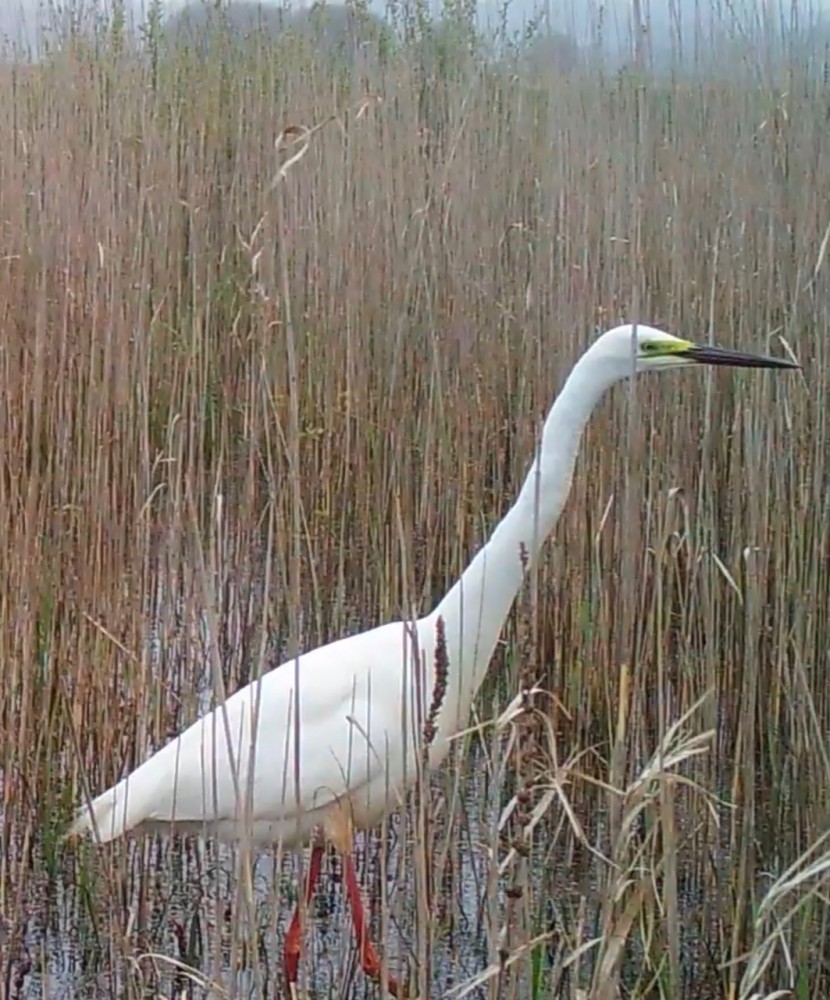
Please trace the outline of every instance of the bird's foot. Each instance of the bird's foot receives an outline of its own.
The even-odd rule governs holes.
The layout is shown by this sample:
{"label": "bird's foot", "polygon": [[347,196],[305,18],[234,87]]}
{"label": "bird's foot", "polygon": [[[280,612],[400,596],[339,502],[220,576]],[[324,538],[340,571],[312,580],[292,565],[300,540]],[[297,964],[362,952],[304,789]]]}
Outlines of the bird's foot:
{"label": "bird's foot", "polygon": [[[370,941],[364,938],[361,949],[361,965],[366,976],[378,983],[382,983],[382,968],[380,959],[376,950]],[[387,979],[387,989],[389,994],[399,1000],[409,1000],[408,991],[405,985],[398,982],[396,978],[390,975]]]}

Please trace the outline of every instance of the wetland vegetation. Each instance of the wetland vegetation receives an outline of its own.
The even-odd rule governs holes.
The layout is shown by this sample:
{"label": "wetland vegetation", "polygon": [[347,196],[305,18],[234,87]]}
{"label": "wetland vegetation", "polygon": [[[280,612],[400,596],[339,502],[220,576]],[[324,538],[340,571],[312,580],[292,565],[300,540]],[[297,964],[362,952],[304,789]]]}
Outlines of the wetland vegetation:
{"label": "wetland vegetation", "polygon": [[[126,840],[99,850],[60,841],[84,788],[101,791],[203,711],[221,685],[232,691],[279,657],[433,604],[509,504],[529,464],[538,424],[571,364],[598,329],[636,317],[692,339],[797,355],[804,378],[733,372],[669,375],[615,391],[592,420],[567,507],[507,626],[472,731],[386,827],[358,841],[358,861],[390,968],[408,975],[420,996],[642,998],[820,997],[830,988],[826,934],[830,761],[828,399],[830,384],[830,133],[823,67],[800,56],[772,64],[748,60],[713,78],[534,61],[531,73],[507,45],[496,59],[459,13],[452,32],[412,21],[397,39],[319,60],[305,37],[236,44],[218,33],[210,53],[169,43],[151,15],[138,46],[113,21],[93,36],[73,35],[35,66],[7,66],[0,83],[0,984],[3,997],[282,996],[277,958],[297,889],[295,859],[275,851],[256,860],[193,838]],[[301,970],[310,997],[377,995],[356,971],[336,862],[330,863]],[[505,708],[529,690],[524,711],[504,722]]]}

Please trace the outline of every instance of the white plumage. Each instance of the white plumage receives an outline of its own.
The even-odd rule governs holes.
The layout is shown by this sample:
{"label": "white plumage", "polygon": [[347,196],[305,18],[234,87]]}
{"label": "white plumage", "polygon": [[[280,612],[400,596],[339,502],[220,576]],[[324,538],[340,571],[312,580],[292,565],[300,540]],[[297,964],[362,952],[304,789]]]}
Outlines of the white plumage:
{"label": "white plumage", "polygon": [[[250,791],[250,835],[256,843],[292,846],[308,841],[315,826],[323,823],[328,808],[348,798],[356,827],[374,826],[388,810],[398,804],[404,788],[406,764],[414,768],[413,741],[417,728],[404,696],[412,674],[411,627],[393,623],[319,647],[263,675],[259,688],[254,681],[231,696],[224,705],[201,718],[112,788],[93,800],[95,821],[101,841],[109,841],[132,829],[137,832],[158,831],[174,823],[180,832],[205,833],[228,841],[239,837],[238,788],[244,801],[253,769]],[[435,647],[427,619],[417,624],[426,663]],[[90,813],[81,810],[72,833],[91,829]],[[295,682],[299,675],[299,756],[296,752]],[[229,734],[237,775],[229,764]],[[257,738],[251,742],[252,724],[257,717]]]}
{"label": "white plumage", "polygon": [[[398,804],[416,776],[425,715],[435,692],[435,651],[438,620],[443,620],[447,675],[429,755],[432,767],[446,756],[450,737],[467,723],[473,699],[486,673],[495,644],[525,572],[554,526],[568,494],[582,430],[599,398],[612,384],[636,371],[661,370],[699,363],[759,367],[798,367],[792,362],[697,346],[644,325],[618,327],[602,335],[577,363],[547,418],[535,462],[514,505],[435,611],[413,624],[392,623],[317,648],[268,672],[188,728],[119,783],[80,809],[71,831],[74,835],[95,829],[103,842],[131,831],[164,830],[174,823],[178,830],[235,839],[245,830],[255,842],[300,845],[319,833],[345,853],[350,849],[352,828],[371,827]],[[381,964],[366,937],[364,916],[350,856],[346,853],[346,879],[364,970],[377,977]],[[286,940],[285,968],[290,983],[296,978],[300,928],[296,913]],[[320,838],[316,836],[309,880],[309,895],[320,869]],[[258,692],[256,739],[250,740]]]}

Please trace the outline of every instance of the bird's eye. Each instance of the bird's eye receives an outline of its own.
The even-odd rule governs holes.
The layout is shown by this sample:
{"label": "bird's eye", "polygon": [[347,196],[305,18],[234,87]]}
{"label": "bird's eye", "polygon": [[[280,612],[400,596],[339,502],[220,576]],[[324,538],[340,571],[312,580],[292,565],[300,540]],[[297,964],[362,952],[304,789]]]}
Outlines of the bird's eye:
{"label": "bird's eye", "polygon": [[643,353],[651,354],[655,353],[658,349],[658,344],[652,341],[648,341],[641,344],[641,349]]}

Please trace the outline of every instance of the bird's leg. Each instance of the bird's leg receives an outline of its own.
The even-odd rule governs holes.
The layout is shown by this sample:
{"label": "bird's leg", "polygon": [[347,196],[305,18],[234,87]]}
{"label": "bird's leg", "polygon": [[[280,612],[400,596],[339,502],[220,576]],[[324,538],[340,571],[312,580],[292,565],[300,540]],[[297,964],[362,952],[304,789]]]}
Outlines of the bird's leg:
{"label": "bird's leg", "polygon": [[[356,874],[353,856],[350,850],[343,854],[345,880],[362,967],[366,975],[379,982],[381,977],[381,962],[377,952],[369,937],[361,893]],[[387,986],[389,992],[393,997],[402,998],[406,995],[402,992],[396,979],[389,975]]]}
{"label": "bird's leg", "polygon": [[[284,948],[284,969],[289,989],[289,994],[293,995],[297,979],[302,939],[301,902],[299,899],[285,939]],[[312,850],[305,895],[305,903],[306,909],[310,905],[316,884],[320,877],[325,847],[321,845],[315,845]]]}

